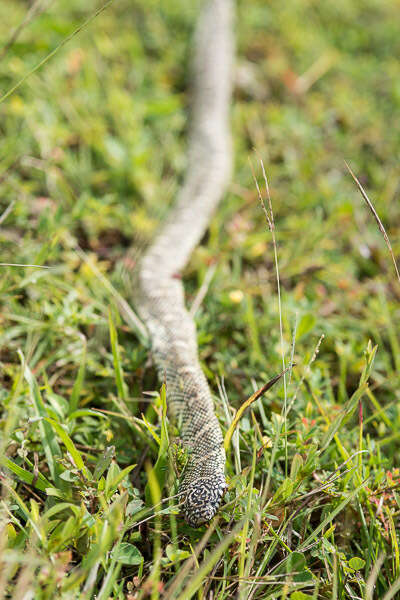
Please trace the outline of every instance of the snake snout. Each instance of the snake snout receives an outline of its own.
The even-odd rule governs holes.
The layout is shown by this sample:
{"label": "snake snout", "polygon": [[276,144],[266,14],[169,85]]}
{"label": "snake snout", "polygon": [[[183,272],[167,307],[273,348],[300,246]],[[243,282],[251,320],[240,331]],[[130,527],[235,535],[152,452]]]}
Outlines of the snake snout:
{"label": "snake snout", "polygon": [[184,503],[182,511],[185,519],[188,524],[193,527],[197,527],[211,520],[217,512],[226,489],[227,488],[224,476],[216,476],[203,478],[199,478],[196,482],[191,484],[183,493]]}

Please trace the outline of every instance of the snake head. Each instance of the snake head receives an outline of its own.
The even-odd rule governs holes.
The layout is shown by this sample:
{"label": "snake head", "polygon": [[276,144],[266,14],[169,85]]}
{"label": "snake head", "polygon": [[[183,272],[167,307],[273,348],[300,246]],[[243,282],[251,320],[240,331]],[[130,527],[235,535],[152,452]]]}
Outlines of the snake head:
{"label": "snake head", "polygon": [[227,487],[223,473],[205,477],[200,477],[193,483],[189,484],[182,493],[183,505],[182,511],[186,522],[191,526],[196,528],[212,519],[218,510],[223,496]]}

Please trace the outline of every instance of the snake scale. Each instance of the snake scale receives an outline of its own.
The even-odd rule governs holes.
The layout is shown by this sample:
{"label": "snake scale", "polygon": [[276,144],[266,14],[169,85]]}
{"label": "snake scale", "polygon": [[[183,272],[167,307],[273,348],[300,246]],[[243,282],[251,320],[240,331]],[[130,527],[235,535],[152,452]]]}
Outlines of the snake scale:
{"label": "snake scale", "polygon": [[233,9],[231,0],[209,0],[203,7],[195,32],[192,80],[193,86],[187,172],[175,204],[164,225],[142,259],[138,276],[138,298],[135,303],[140,316],[148,330],[153,358],[161,381],[166,380],[168,412],[177,423],[189,458],[178,488],[184,517],[191,526],[196,527],[210,520],[217,512],[226,487],[224,471],[225,463],[222,434],[214,411],[212,397],[204,374],[199,363],[195,325],[185,307],[184,288],[179,276],[206,230],[210,219],[225,190],[231,174],[231,146],[229,122],[234,47],[232,30]]}

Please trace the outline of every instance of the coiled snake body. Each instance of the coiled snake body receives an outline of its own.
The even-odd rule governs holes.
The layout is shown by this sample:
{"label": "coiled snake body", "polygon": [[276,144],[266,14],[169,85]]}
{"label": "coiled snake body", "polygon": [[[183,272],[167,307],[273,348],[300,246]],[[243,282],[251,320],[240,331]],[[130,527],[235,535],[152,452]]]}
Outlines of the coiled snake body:
{"label": "coiled snake body", "polygon": [[183,284],[177,276],[185,266],[193,250],[205,232],[211,216],[224,192],[231,170],[231,149],[228,118],[231,92],[231,77],[233,50],[232,31],[232,0],[210,0],[203,10],[196,30],[193,75],[193,96],[187,174],[174,207],[161,231],[142,259],[139,275],[138,312],[148,329],[154,359],[160,379],[166,381],[168,410],[179,426],[183,442],[188,451],[188,461],[178,490],[183,501],[183,514],[189,524],[196,527],[212,518],[218,509],[226,486],[224,473],[225,457],[222,436],[218,421],[214,413],[212,397],[198,359],[195,324],[185,308]]}

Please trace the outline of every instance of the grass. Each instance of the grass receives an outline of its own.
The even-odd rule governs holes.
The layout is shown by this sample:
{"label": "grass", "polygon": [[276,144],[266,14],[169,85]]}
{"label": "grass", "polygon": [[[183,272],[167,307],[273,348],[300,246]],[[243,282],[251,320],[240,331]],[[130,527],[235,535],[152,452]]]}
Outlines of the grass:
{"label": "grass", "polygon": [[[185,169],[189,40],[199,6],[179,0],[156,2],[116,0],[81,30],[81,25],[102,7],[102,3],[57,0],[31,18],[0,61],[0,92],[2,96],[32,72],[0,105],[1,271],[0,354],[1,370],[0,449],[2,494],[0,512],[0,598],[74,599],[209,598],[291,599],[396,598],[400,590],[399,511],[399,448],[400,290],[392,259],[400,255],[398,184],[398,125],[400,66],[394,58],[399,47],[396,1],[314,3],[253,0],[238,3],[237,36],[238,70],[232,113],[235,154],[234,177],[228,193],[184,275],[189,307],[194,301],[201,360],[215,395],[217,414],[229,442],[227,456],[228,492],[217,518],[209,525],[193,531],[180,519],[175,477],[185,460],[165,413],[165,395],[148,360],[147,339],[128,304],[131,291],[128,273],[173,200]],[[281,312],[278,303],[273,239],[265,223],[248,159],[250,154],[262,192],[263,178],[252,149],[263,159],[270,186],[280,278]],[[0,39],[6,43],[27,14],[26,2],[14,0],[0,5]],[[280,382],[240,412],[243,402],[282,371],[282,354],[286,365],[297,364],[286,376],[286,392]],[[343,161],[349,163],[391,242],[391,257],[382,234]],[[35,68],[58,46],[59,50],[39,69]]]}

